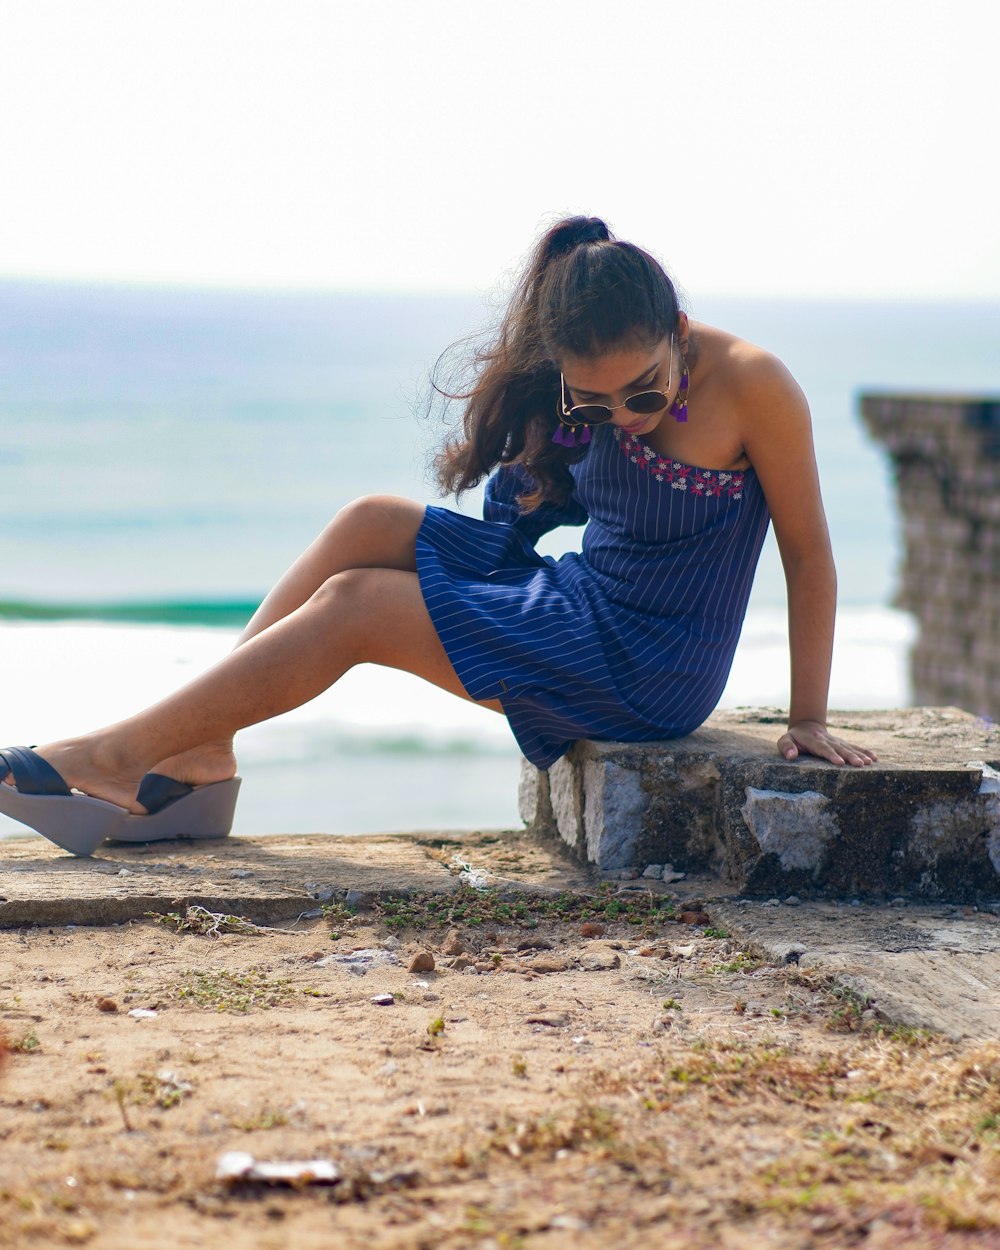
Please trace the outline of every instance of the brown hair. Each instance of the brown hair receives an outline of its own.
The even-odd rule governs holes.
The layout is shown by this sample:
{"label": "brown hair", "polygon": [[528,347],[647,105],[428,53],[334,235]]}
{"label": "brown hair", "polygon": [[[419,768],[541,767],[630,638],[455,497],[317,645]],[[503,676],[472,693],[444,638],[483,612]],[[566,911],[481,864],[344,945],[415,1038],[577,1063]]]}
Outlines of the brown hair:
{"label": "brown hair", "polygon": [[489,342],[474,349],[466,366],[468,383],[451,390],[439,384],[442,356],[431,379],[434,389],[447,399],[466,401],[461,431],[448,441],[434,462],[442,490],[460,494],[483,480],[498,464],[520,462],[535,480],[538,489],[518,499],[524,510],[532,510],[545,501],[564,503],[574,487],[568,466],[583,457],[586,448],[567,449],[550,441],[557,425],[556,409],[559,395],[559,361],[569,356],[593,357],[634,344],[654,345],[676,330],[680,310],[674,285],[656,260],[636,245],[616,240],[601,219],[576,216],[557,222],[537,243]]}

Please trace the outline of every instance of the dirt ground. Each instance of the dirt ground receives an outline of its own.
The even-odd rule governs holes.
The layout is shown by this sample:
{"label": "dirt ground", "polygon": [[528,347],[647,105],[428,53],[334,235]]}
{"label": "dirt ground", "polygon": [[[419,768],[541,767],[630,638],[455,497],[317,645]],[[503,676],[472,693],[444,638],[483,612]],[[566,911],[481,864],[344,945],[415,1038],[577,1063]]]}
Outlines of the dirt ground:
{"label": "dirt ground", "polygon": [[[699,916],[591,902],[502,901],[469,891],[446,900],[390,904],[353,916],[338,905],[285,931],[201,934],[155,919],[109,928],[29,929],[0,933],[0,1023],[10,1048],[0,1079],[0,1247],[357,1247],[693,1248],[1000,1247],[1000,1045],[961,1044],[891,1026],[848,991],[793,966],[767,967]],[[259,1162],[331,1160],[337,1183],[282,1186],[216,1176],[221,1157],[245,1151]],[[435,970],[408,970],[421,951],[433,956]]]}

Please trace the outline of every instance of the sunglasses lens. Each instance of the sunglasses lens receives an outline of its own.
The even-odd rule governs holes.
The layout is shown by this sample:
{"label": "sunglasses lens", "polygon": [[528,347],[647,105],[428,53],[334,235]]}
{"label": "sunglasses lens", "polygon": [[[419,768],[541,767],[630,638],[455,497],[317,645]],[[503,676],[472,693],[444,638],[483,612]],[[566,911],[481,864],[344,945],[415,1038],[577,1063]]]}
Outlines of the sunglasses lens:
{"label": "sunglasses lens", "polygon": [[583,425],[597,425],[605,423],[611,420],[613,415],[610,409],[602,405],[582,405],[571,408],[572,419]]}
{"label": "sunglasses lens", "polygon": [[665,407],[668,401],[666,395],[658,391],[650,391],[631,396],[625,401],[625,405],[630,411],[640,414],[650,414],[658,411]]}

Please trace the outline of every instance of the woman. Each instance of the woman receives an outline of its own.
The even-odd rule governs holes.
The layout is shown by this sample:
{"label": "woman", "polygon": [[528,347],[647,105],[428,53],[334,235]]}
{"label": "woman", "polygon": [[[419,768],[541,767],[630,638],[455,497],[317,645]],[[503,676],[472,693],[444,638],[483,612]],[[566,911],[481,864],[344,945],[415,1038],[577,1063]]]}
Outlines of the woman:
{"label": "woman", "polygon": [[[874,754],[832,736],[825,725],[835,610],[835,573],[819,490],[807,404],[793,379],[772,355],[681,312],[672,283],[655,260],[636,246],[615,240],[600,219],[575,217],[557,224],[539,240],[490,348],[477,354],[465,401],[464,431],[438,457],[442,485],[460,492],[488,476],[484,522],[396,497],[365,497],[345,507],[267,596],[230,656],[176,694],[124,721],[76,739],[0,752],[8,772],[0,809],[77,853],[89,854],[104,837],[138,840],[227,833],[238,784],[232,738],[238,729],[282,713],[316,696],[356,663],[369,662],[400,668],[506,716],[524,753],[546,768],[579,737],[651,741],[690,733],[711,713],[725,685],[768,520],[773,521],[787,580],[792,681],[789,723],[777,746],[787,760],[809,753],[837,764],[870,765]],[[533,551],[539,535],[560,524],[587,522],[582,553],[551,560]]]}

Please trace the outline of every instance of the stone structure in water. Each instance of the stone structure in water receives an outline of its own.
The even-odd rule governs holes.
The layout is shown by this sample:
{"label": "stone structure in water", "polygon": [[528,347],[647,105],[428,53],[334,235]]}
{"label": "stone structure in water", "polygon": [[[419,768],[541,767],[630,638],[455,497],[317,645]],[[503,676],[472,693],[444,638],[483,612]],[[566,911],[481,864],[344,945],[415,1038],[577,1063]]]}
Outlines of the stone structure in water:
{"label": "stone structure in water", "polygon": [[963,397],[868,394],[860,397],[861,416],[876,440],[887,449],[894,469],[903,534],[904,557],[896,603],[916,617],[920,632],[911,656],[912,701],[917,704],[958,706],[991,722],[1000,720],[1000,412],[1000,397]]}

